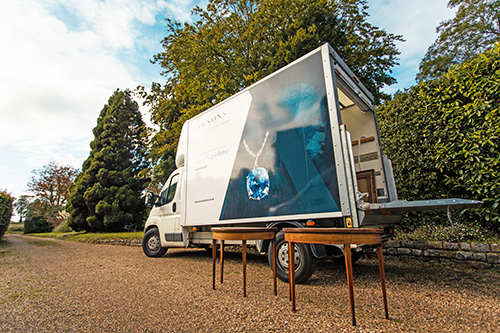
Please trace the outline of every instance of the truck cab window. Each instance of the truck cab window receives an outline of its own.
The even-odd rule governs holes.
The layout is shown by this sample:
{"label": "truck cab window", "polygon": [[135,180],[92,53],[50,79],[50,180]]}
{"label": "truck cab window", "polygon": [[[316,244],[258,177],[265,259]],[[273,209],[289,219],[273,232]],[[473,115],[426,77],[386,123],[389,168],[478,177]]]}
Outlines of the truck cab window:
{"label": "truck cab window", "polygon": [[164,205],[169,203],[174,199],[177,185],[179,176],[178,174],[172,177],[170,184],[168,188],[161,192],[160,196],[161,200],[161,205]]}

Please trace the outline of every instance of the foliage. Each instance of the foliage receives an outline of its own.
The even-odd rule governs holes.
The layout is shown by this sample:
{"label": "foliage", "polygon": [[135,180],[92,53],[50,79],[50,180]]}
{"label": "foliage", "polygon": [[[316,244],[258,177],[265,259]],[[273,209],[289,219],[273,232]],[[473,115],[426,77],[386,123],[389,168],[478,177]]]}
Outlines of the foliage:
{"label": "foliage", "polygon": [[155,166],[154,175],[157,181],[163,182],[174,167],[175,151],[182,126],[185,121],[323,44],[328,41],[374,95],[378,101],[387,97],[379,89],[396,82],[389,70],[396,64],[398,53],[394,42],[402,40],[401,36],[392,35],[367,23],[367,0],[344,0],[340,1],[322,0],[210,0],[205,10],[197,7],[192,11],[198,21],[183,24],[167,19],[167,36],[163,41],[163,51],[154,57],[154,61],[162,66],[166,81],[164,85],[153,83],[152,93],[147,96],[147,101],[151,104],[152,122],[158,126],[159,130],[152,140],[151,157]]}
{"label": "foliage", "polygon": [[1,191],[0,194],[0,240],[7,230],[9,226],[11,217],[12,217],[12,206],[13,198],[8,194],[4,191]]}
{"label": "foliage", "polygon": [[[31,216],[43,216],[51,228],[55,227],[60,221],[59,212],[63,210],[69,196],[69,187],[73,182],[78,172],[78,170],[69,165],[63,166],[51,161],[49,164],[45,165],[40,169],[32,171],[33,175],[27,184],[29,191],[33,193],[33,197],[23,195],[15,202],[16,209],[20,214],[21,218]],[[41,219],[37,217],[37,223],[41,223]],[[32,223],[28,221],[28,226]]]}
{"label": "foliage", "polygon": [[[444,175],[436,168],[432,154],[434,143],[432,136],[437,127],[436,119],[424,113],[420,108],[417,88],[413,88],[401,93],[396,94],[393,100],[379,107],[377,113],[384,151],[392,161],[394,176],[399,198],[412,201],[441,198],[452,196],[449,186],[444,185]],[[446,214],[442,212],[410,212],[405,214],[401,225],[406,228],[419,223],[429,223],[439,221],[446,221]]]}
{"label": "foliage", "polygon": [[396,232],[396,239],[399,240],[422,241],[442,241],[458,243],[461,242],[490,242],[494,243],[499,241],[498,237],[495,234],[476,223],[456,223],[452,225],[444,225],[432,223],[426,223],[407,232]]}
{"label": "foliage", "polygon": [[146,157],[147,132],[137,103],[131,99],[131,92],[116,90],[109,99],[100,114],[96,126],[93,130],[94,139],[91,143],[91,150],[90,155],[83,164],[81,172],[71,187],[67,210],[70,214],[69,226],[74,230],[99,231],[115,231],[132,230],[141,228],[145,219],[146,207],[140,197],[147,181],[138,177],[139,172],[149,166]]}
{"label": "foliage", "polygon": [[52,231],[52,232],[57,233],[65,233],[73,231],[69,225],[69,221],[65,219],[64,218]]}
{"label": "foliage", "polygon": [[23,222],[27,215],[29,211],[29,204],[31,201],[31,196],[26,195],[22,195],[14,201],[13,207],[20,217],[20,222]]}
{"label": "foliage", "polygon": [[500,42],[500,1],[482,0],[450,0],[447,7],[454,8],[458,7],[456,15],[453,19],[442,22],[436,30],[439,35],[436,40],[429,48],[420,65],[420,71],[417,76],[418,81],[437,78],[448,71],[454,65],[459,65],[465,61],[473,58],[478,54],[493,49],[495,43]]}
{"label": "foliage", "polygon": [[29,195],[21,195],[19,199],[14,202],[23,206],[16,205],[18,206],[16,208],[19,212],[20,206],[23,211],[23,215],[19,216],[22,221],[23,219],[26,226],[23,230],[23,233],[33,233],[50,231],[57,223],[57,213],[58,209],[64,209],[61,207],[51,207],[45,200]]}
{"label": "foliage", "polygon": [[7,231],[7,233],[22,233],[24,229],[24,223],[10,223],[9,227]]}
{"label": "foliage", "polygon": [[52,228],[46,217],[44,215],[36,214],[29,214],[26,218],[24,225],[23,233],[25,234],[38,233],[50,232]]}
{"label": "foliage", "polygon": [[393,100],[380,107],[378,111],[385,151],[393,161],[396,181],[401,199],[422,199],[459,196],[459,197],[485,201],[484,209],[465,212],[462,218],[473,220],[477,219],[494,231],[500,232],[500,101],[498,97],[500,93],[500,43],[492,51],[488,51],[465,63],[452,69],[438,80],[429,80],[395,96]]}
{"label": "foliage", "polygon": [[33,175],[27,185],[30,192],[34,193],[36,197],[40,198],[40,200],[46,202],[51,206],[61,207],[65,204],[69,195],[69,187],[78,173],[78,170],[69,165],[63,166],[51,161],[50,163],[37,170],[32,171]]}

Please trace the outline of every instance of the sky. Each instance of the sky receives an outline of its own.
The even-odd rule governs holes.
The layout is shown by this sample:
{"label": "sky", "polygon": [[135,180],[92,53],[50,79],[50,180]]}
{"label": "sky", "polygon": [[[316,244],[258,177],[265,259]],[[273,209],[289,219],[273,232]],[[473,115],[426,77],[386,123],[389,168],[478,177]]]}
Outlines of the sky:
{"label": "sky", "polygon": [[[196,5],[205,7],[207,0],[23,0],[3,1],[0,13],[0,103],[0,188],[8,191],[15,197],[28,193],[26,185],[34,171],[51,162],[80,168],[90,151],[89,145],[93,138],[92,129],[96,126],[97,117],[110,96],[117,89],[134,89],[139,85],[149,87],[152,82],[163,82],[159,65],[151,64],[150,59],[161,50],[161,41],[165,35],[165,17],[182,22],[192,22],[191,9]],[[418,66],[427,49],[437,37],[436,28],[440,22],[454,17],[454,10],[447,8],[447,0],[368,0],[370,17],[368,22],[391,33],[403,35],[406,42],[396,44],[401,53],[398,67],[393,68],[393,74],[399,83],[383,89],[389,94],[414,85]],[[146,123],[149,117],[146,109],[141,107]]]}

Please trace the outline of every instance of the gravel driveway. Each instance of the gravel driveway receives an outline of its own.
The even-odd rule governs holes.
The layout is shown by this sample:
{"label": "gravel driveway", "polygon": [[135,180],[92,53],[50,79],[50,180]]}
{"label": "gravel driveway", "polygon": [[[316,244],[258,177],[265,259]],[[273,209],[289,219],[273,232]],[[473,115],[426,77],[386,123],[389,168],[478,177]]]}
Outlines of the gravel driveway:
{"label": "gravel driveway", "polygon": [[307,284],[297,286],[297,313],[292,313],[288,295],[288,285],[278,280],[278,296],[274,296],[272,290],[272,274],[265,257],[249,254],[247,272],[247,298],[242,298],[241,253],[230,252],[226,255],[224,285],[217,284],[217,290],[211,290],[211,256],[206,250],[190,249],[170,249],[163,258],[147,258],[139,247],[88,244],[31,238],[17,235],[7,235],[0,246],[0,332],[279,332],[500,332],[500,273],[413,263],[407,264],[395,261],[385,261],[390,321],[384,318],[378,268],[375,260],[360,260],[354,267],[354,285],[357,326],[352,327],[344,267],[330,262],[322,263]]}

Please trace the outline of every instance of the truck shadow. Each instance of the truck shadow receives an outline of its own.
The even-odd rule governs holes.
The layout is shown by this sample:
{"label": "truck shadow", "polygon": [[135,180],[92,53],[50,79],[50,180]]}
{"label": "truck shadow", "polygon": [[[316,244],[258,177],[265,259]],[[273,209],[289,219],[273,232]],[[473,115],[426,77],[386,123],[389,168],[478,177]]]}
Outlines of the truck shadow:
{"label": "truck shadow", "polygon": [[[442,290],[443,294],[449,291],[463,293],[465,289],[470,293],[475,293],[483,295],[488,295],[500,300],[500,296],[496,291],[500,286],[500,273],[497,272],[436,263],[429,263],[416,261],[407,263],[401,262],[398,260],[389,260],[384,263],[386,280],[388,291],[392,285],[406,285],[415,288],[428,288],[434,290]],[[346,273],[344,264],[336,264],[330,261],[319,262],[315,272],[306,284],[311,285],[321,285],[328,284],[347,283]],[[364,258],[353,264],[353,277],[355,286],[368,285],[380,285],[380,278],[377,260]]]}
{"label": "truck shadow", "polygon": [[[465,290],[469,293],[473,293],[490,296],[500,300],[500,296],[496,292],[500,287],[500,272],[485,270],[473,269],[457,266],[434,263],[414,261],[407,263],[396,260],[386,260],[384,265],[388,292],[393,285],[406,285],[412,288],[421,288],[438,289],[445,293],[449,291],[461,293]],[[344,264],[335,263],[330,260],[319,261],[314,273],[305,284],[311,286],[324,286],[346,284],[346,272]],[[380,282],[377,260],[372,258],[362,258],[353,265],[353,275],[355,288],[364,285],[378,286]],[[168,252],[162,259],[177,258],[182,258],[210,263],[212,258],[212,252],[204,249],[176,249]],[[268,264],[267,255],[262,255],[258,253],[247,252],[247,265],[257,265],[267,269],[272,269]],[[232,249],[228,248],[224,253],[224,261],[229,263],[233,262],[237,264],[241,263],[242,259],[241,249]],[[217,262],[219,262],[219,251],[217,251]]]}
{"label": "truck shadow", "polygon": [[[212,250],[210,249],[207,250],[203,249],[177,249],[173,250],[169,249],[163,257],[164,259],[173,258],[197,258],[201,259],[204,258],[212,260]],[[258,253],[253,249],[247,249],[247,262],[250,264],[263,264],[267,265],[267,255],[263,255]],[[228,247],[228,249],[224,251],[224,260],[237,261],[242,261],[242,254],[241,249],[232,249]],[[217,249],[217,261],[220,257],[220,251],[221,250]]]}

